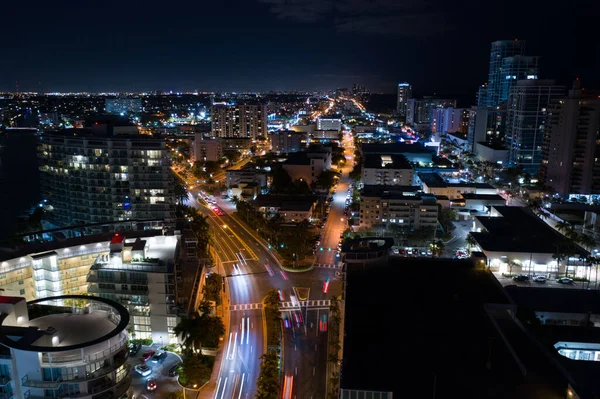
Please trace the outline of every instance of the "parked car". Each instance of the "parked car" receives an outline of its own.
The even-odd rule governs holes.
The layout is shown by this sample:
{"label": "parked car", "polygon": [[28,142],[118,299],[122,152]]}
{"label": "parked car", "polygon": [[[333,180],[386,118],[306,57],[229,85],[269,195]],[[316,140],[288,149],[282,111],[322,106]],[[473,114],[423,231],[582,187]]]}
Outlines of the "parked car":
{"label": "parked car", "polygon": [[178,362],[169,368],[168,374],[173,377],[178,375],[179,371],[180,368],[182,364],[181,362]]}
{"label": "parked car", "polygon": [[139,373],[140,375],[144,377],[150,375],[152,372],[151,368],[148,365],[144,364],[139,364],[134,367],[135,371]]}
{"label": "parked car", "polygon": [[157,385],[156,380],[152,379],[148,379],[146,387],[148,391],[153,391],[157,389]]}
{"label": "parked car", "polygon": [[147,350],[147,351],[143,353],[140,359],[143,362],[145,362],[151,358],[156,352],[157,351],[151,350]]}
{"label": "parked car", "polygon": [[131,343],[130,346],[130,350],[129,348],[130,355],[137,355],[137,354],[141,348],[141,344],[139,343]]}
{"label": "parked car", "polygon": [[159,352],[161,353],[157,353],[152,357],[152,361],[159,364],[162,364],[167,357],[168,356],[167,352]]}
{"label": "parked car", "polygon": [[557,282],[563,284],[575,284],[573,279],[565,277],[561,278],[556,279]]}
{"label": "parked car", "polygon": [[545,283],[547,280],[548,279],[544,276],[535,276],[533,279],[533,281],[540,283]]}
{"label": "parked car", "polygon": [[529,281],[529,276],[521,274],[522,275],[513,276],[513,280],[522,282]]}

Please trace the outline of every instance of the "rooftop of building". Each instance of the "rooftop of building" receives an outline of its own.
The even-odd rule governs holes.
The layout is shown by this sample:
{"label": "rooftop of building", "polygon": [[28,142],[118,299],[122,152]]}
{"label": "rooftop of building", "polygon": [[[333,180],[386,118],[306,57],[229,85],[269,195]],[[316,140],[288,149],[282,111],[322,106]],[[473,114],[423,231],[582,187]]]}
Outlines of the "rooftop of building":
{"label": "rooftop of building", "polygon": [[[600,397],[600,381],[597,377],[600,372],[600,362],[594,361],[573,360],[559,354],[556,349],[557,343],[580,344],[580,348],[588,345],[600,348],[600,327],[565,326],[541,324],[537,331],[537,338],[541,340],[543,346],[547,348],[551,359],[558,362],[572,379],[572,384],[581,398],[595,398]],[[538,287],[521,287],[513,285],[505,287],[505,292],[518,307],[530,312],[549,312],[574,314],[600,314],[600,292],[595,290],[557,289]]]}
{"label": "rooftop of building", "polygon": [[361,150],[363,154],[392,154],[415,153],[425,153],[433,155],[436,151],[432,149],[418,144],[396,143],[382,144],[384,143],[362,143],[361,146]]}
{"label": "rooftop of building", "polygon": [[[4,314],[0,322],[0,343],[7,347],[29,351],[50,352],[70,351],[83,348],[83,352],[76,350],[75,356],[88,355],[100,353],[119,343],[124,344],[124,338],[113,338],[120,334],[125,329],[129,322],[129,314],[123,306],[115,302],[103,298],[73,295],[60,296],[39,299],[27,303],[28,320],[17,313],[10,319],[11,313]],[[86,302],[81,306],[66,306],[62,307],[51,305],[53,301],[66,299],[78,300]],[[115,340],[108,347],[106,342],[112,338]],[[11,324],[6,320],[16,320],[16,324]]]}
{"label": "rooftop of building", "polygon": [[413,168],[411,163],[407,159],[404,155],[400,154],[383,155],[377,154],[367,154],[364,156],[363,167],[365,169],[399,169],[404,170],[408,169],[412,170]]}
{"label": "rooftop of building", "polygon": [[364,185],[361,191],[361,196],[370,197],[381,197],[387,195],[395,195],[414,196],[421,192],[421,188],[418,186],[401,186],[379,185]]}
{"label": "rooftop of building", "polygon": [[[473,270],[469,260],[390,258],[387,266],[349,268],[346,277],[344,355],[341,388],[383,391],[392,391],[394,396],[427,398],[433,397],[434,385],[437,398],[479,399],[564,397],[564,389],[554,387],[554,375],[533,374],[522,377],[502,340],[497,334],[484,310],[484,303],[509,304],[501,288],[488,272]],[[518,347],[519,355],[539,359],[536,366],[545,367],[546,359],[538,356],[534,345]],[[422,284],[417,283],[424,275],[435,276]],[[380,354],[380,361],[373,361],[374,354]],[[489,370],[486,364],[491,358],[492,366]],[[403,289],[397,289],[400,280]]]}
{"label": "rooftop of building", "polygon": [[478,200],[499,201],[505,201],[505,199],[501,196],[497,194],[486,194],[466,193],[462,193],[461,196],[466,200]]}
{"label": "rooftop of building", "polygon": [[83,128],[73,128],[71,129],[65,129],[58,131],[48,131],[43,133],[41,137],[52,137],[92,139],[110,138],[112,140],[138,140],[148,142],[164,143],[164,139],[144,134],[132,134],[128,133],[124,134],[113,134],[108,131],[103,129]]}
{"label": "rooftop of building", "polygon": [[483,142],[479,142],[476,144],[489,148],[493,150],[500,151],[508,151],[508,148],[503,145],[504,144],[498,143]]}
{"label": "rooftop of building", "polygon": [[308,156],[307,152],[303,151],[301,152],[297,152],[288,154],[288,156],[285,162],[284,161],[284,165],[310,165],[311,161],[309,157]]}
{"label": "rooftop of building", "polygon": [[[70,247],[79,247],[97,243],[109,243],[113,237],[115,233],[98,234],[52,241],[50,242],[25,244],[12,247],[0,247],[0,262],[12,259],[24,257],[29,255],[33,256],[44,253]],[[130,231],[123,233],[130,239],[149,237],[156,236],[158,231],[152,230],[146,230],[142,231]]]}
{"label": "rooftop of building", "polygon": [[477,183],[473,182],[469,183],[450,183],[446,181],[437,173],[418,173],[418,176],[424,184],[430,187],[442,188],[447,187],[470,187],[484,189],[495,189],[493,186],[487,183]]}
{"label": "rooftop of building", "polygon": [[471,234],[483,250],[496,252],[537,253],[551,254],[556,253],[559,247],[566,241],[572,243],[571,254],[577,253],[583,257],[589,256],[589,252],[568,240],[561,234],[551,227],[530,211],[522,207],[494,206],[492,210],[496,212],[501,216],[476,216],[477,221],[484,226],[486,232],[472,232]]}
{"label": "rooftop of building", "polygon": [[299,196],[277,195],[267,194],[265,195],[258,195],[251,203],[256,207],[273,207],[277,208],[281,211],[306,211],[310,210],[316,201],[316,197],[311,195],[305,196]]}

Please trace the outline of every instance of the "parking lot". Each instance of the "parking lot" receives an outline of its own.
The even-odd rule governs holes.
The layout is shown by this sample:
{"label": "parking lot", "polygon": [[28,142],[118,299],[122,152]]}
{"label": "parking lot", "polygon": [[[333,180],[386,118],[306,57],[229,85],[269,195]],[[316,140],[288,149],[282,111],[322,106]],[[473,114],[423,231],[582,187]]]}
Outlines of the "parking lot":
{"label": "parking lot", "polygon": [[562,284],[558,282],[552,278],[543,283],[537,282],[532,279],[528,281],[516,281],[511,277],[507,277],[503,276],[501,272],[493,272],[494,275],[499,282],[502,286],[513,285],[527,287],[550,288],[575,289],[595,289],[597,288],[594,282],[586,283],[588,282],[575,282],[572,284]]}
{"label": "parking lot", "polygon": [[[176,362],[181,362],[181,358],[177,354],[170,352],[166,352],[167,356],[161,365],[149,359],[144,363],[151,368],[151,374],[147,376],[142,376],[135,370],[135,366],[143,363],[140,358],[144,352],[151,349],[158,352],[160,345],[153,345],[152,347],[144,346],[134,355],[130,355],[128,361],[131,365],[132,386],[134,393],[134,398],[141,398],[154,399],[165,398],[169,393],[180,389],[177,381],[177,377],[172,377],[168,375],[168,371]],[[152,391],[148,391],[147,386],[148,379],[152,379],[156,381],[156,390]]]}

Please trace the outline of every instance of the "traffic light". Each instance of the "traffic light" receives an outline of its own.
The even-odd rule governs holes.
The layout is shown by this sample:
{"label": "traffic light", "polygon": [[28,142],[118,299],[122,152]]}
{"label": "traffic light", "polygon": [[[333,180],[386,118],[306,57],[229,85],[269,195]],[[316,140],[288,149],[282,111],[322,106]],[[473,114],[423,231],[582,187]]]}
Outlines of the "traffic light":
{"label": "traffic light", "polygon": [[283,248],[284,248],[284,244],[281,244],[280,247]]}
{"label": "traffic light", "polygon": [[323,247],[320,247],[320,251],[323,251]]}
{"label": "traffic light", "polygon": [[271,245],[269,243],[268,248],[269,249],[271,249]]}
{"label": "traffic light", "polygon": [[331,248],[328,248],[328,251],[331,251]]}

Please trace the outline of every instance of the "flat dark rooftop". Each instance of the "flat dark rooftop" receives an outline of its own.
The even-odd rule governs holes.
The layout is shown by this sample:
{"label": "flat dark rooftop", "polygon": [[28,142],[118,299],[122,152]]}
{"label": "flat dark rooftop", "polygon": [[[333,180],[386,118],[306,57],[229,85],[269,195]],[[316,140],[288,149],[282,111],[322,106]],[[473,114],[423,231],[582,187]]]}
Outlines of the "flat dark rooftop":
{"label": "flat dark rooftop", "polygon": [[[514,285],[505,286],[505,291],[517,306],[523,306],[533,311],[576,313],[588,313],[588,312],[600,314],[600,292],[596,290],[578,289],[550,289],[542,287],[522,287]],[[580,286],[585,289],[585,284]]]}
{"label": "flat dark rooftop", "polygon": [[421,153],[434,154],[435,150],[426,147],[419,144],[395,143],[384,144],[378,143],[363,143],[361,146],[362,154],[392,154],[415,153]]}
{"label": "flat dark rooftop", "polygon": [[462,194],[461,194],[464,199],[477,200],[501,201],[505,201],[505,199],[501,196],[497,194],[484,194],[468,193],[464,193]]}
{"label": "flat dark rooftop", "polygon": [[[413,169],[411,164],[404,155],[398,154],[385,155],[373,154],[366,154],[364,157],[364,168],[381,169]],[[387,164],[383,167],[383,161],[382,157],[389,157],[392,162]]]}
{"label": "flat dark rooftop", "polygon": [[[473,270],[469,260],[394,258],[385,266],[366,269],[350,267],[347,274],[344,356],[341,387],[345,389],[357,389],[393,392],[395,397],[433,398],[434,377],[436,398],[558,398],[562,396],[547,396],[548,392],[556,392],[552,376],[532,381],[516,372],[517,367],[493,327],[484,309],[484,303],[509,304],[501,287],[488,272]],[[526,345],[518,348],[537,360],[536,351]],[[486,367],[491,349],[492,369]]]}
{"label": "flat dark rooftop", "polygon": [[485,189],[494,189],[493,186],[487,183],[474,183],[476,182],[468,183],[449,183],[444,180],[438,173],[418,173],[419,177],[423,183],[430,187],[471,187]]}
{"label": "flat dark rooftop", "polygon": [[[529,211],[521,207],[493,206],[502,216],[501,217],[477,216],[477,220],[484,226],[487,232],[472,232],[471,234],[477,241],[481,248],[488,251],[515,252],[556,253],[558,244],[564,242],[566,238]],[[588,256],[589,252],[575,244],[574,249],[582,256]]]}
{"label": "flat dark rooftop", "polygon": [[418,186],[399,186],[377,185],[364,185],[361,191],[361,196],[372,197],[380,197],[386,195],[402,195],[406,193],[410,193],[415,194],[421,191],[421,188]]}

